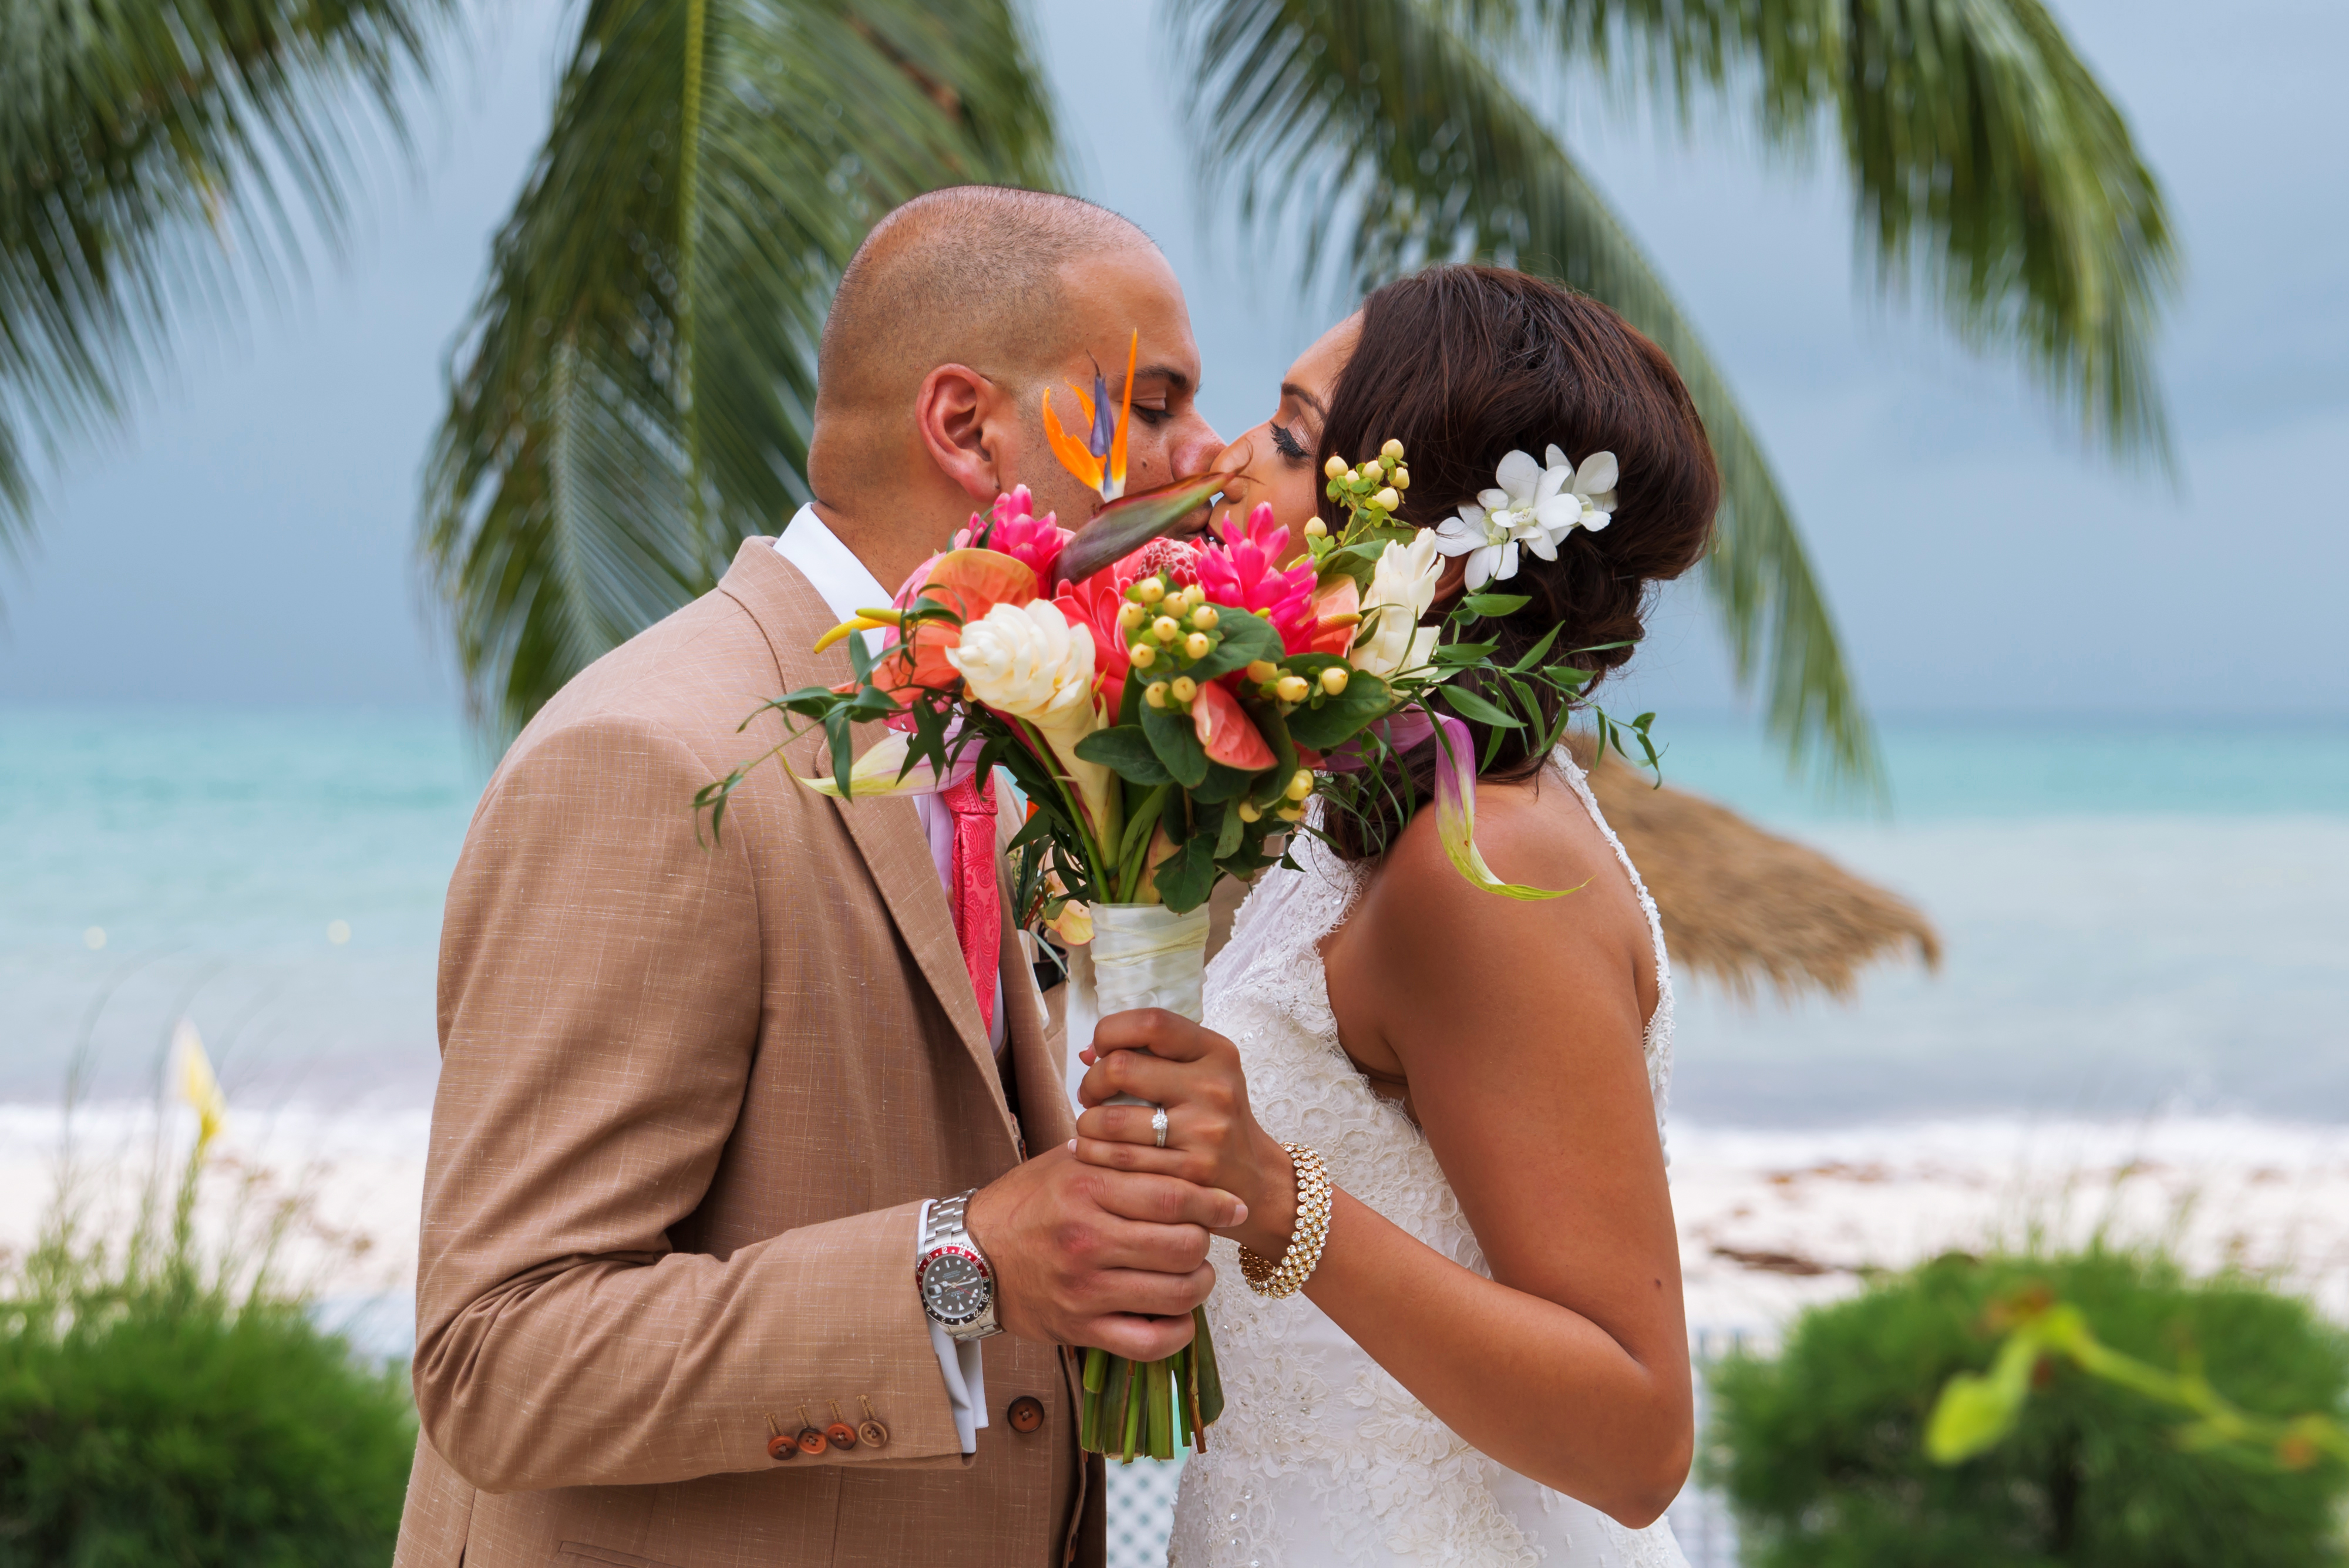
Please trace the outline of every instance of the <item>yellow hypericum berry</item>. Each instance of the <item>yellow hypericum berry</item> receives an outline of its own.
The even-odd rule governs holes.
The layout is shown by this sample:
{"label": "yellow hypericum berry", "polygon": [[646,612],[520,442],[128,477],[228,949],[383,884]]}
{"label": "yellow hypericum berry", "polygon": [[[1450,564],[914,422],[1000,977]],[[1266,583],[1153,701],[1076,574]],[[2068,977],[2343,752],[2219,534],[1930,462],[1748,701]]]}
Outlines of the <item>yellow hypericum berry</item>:
{"label": "yellow hypericum berry", "polygon": [[1350,670],[1342,666],[1332,665],[1325,668],[1320,673],[1319,682],[1324,691],[1330,696],[1337,696],[1344,691],[1350,680]]}
{"label": "yellow hypericum berry", "polygon": [[1189,676],[1178,676],[1171,682],[1171,693],[1176,701],[1187,704],[1196,696],[1198,689],[1196,682]]}
{"label": "yellow hypericum berry", "polygon": [[1319,517],[1316,516],[1306,523],[1304,529],[1305,535],[1309,538],[1319,538],[1326,536],[1329,531],[1327,525]]}
{"label": "yellow hypericum berry", "polygon": [[1345,481],[1350,483],[1359,483],[1361,476],[1356,469],[1350,467],[1343,476]]}
{"label": "yellow hypericum berry", "polygon": [[1398,490],[1408,490],[1410,483],[1410,476],[1407,469],[1399,467],[1392,477],[1392,484]]}
{"label": "yellow hypericum berry", "polygon": [[1305,678],[1293,674],[1281,676],[1277,684],[1277,694],[1280,701],[1293,703],[1304,701],[1309,692],[1309,687]]}
{"label": "yellow hypericum berry", "polygon": [[1215,606],[1203,604],[1194,610],[1190,618],[1194,626],[1203,630],[1213,629],[1219,622],[1220,613]]}
{"label": "yellow hypericum berry", "polygon": [[1302,802],[1312,793],[1313,782],[1311,772],[1300,768],[1292,776],[1283,793],[1291,802]]}
{"label": "yellow hypericum berry", "polygon": [[1164,680],[1154,680],[1145,687],[1143,694],[1145,701],[1154,709],[1163,710],[1166,707],[1169,687],[1169,683]]}
{"label": "yellow hypericum berry", "polygon": [[1148,614],[1142,605],[1130,600],[1122,607],[1119,616],[1119,624],[1125,630],[1132,631],[1140,628]]}
{"label": "yellow hypericum berry", "polygon": [[1203,632],[1193,632],[1185,639],[1184,649],[1188,658],[1195,660],[1205,659],[1212,649],[1211,639]]}
{"label": "yellow hypericum berry", "polygon": [[1337,479],[1349,473],[1348,466],[1342,458],[1333,454],[1325,465],[1325,474],[1331,479]]}
{"label": "yellow hypericum berry", "polygon": [[1165,597],[1166,590],[1163,582],[1154,576],[1144,580],[1137,586],[1134,591],[1141,602],[1146,605],[1154,604]]}
{"label": "yellow hypericum berry", "polygon": [[1275,814],[1278,819],[1285,823],[1296,823],[1301,819],[1304,807],[1300,805],[1290,805],[1280,807]]}
{"label": "yellow hypericum berry", "polygon": [[1390,439],[1381,447],[1381,455],[1391,463],[1402,462],[1405,449],[1398,439]]}
{"label": "yellow hypericum berry", "polygon": [[1243,800],[1237,805],[1237,815],[1244,823],[1254,823],[1261,819],[1262,813],[1249,802]]}
{"label": "yellow hypericum berry", "polygon": [[1278,666],[1268,659],[1256,659],[1247,667],[1246,674],[1249,680],[1259,684],[1274,680],[1278,677]]}
{"label": "yellow hypericum berry", "polygon": [[1152,626],[1152,634],[1161,642],[1170,643],[1175,639],[1181,629],[1177,622],[1171,617],[1160,616]]}
{"label": "yellow hypericum berry", "polygon": [[1156,649],[1151,643],[1137,641],[1129,649],[1129,659],[1134,667],[1146,669],[1155,660]]}
{"label": "yellow hypericum berry", "polygon": [[1381,489],[1373,498],[1373,502],[1379,508],[1391,512],[1399,506],[1401,498],[1396,487],[1390,485]]}

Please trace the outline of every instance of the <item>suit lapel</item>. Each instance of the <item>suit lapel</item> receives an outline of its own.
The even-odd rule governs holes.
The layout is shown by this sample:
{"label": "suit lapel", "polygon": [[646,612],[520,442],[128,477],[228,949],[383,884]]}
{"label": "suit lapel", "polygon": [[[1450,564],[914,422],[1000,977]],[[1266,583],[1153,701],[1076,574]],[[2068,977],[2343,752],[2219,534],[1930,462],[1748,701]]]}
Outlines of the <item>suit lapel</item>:
{"label": "suit lapel", "polygon": [[[905,943],[981,1074],[1008,1132],[1017,1134],[929,846],[910,798],[870,798],[857,801],[828,801],[855,843]],[[812,644],[832,623],[830,612],[806,579],[762,536],[745,540],[720,587],[759,623],[775,659],[781,691],[846,681],[852,674],[844,649],[812,654]],[[860,753],[886,732],[878,723],[859,727],[854,743]],[[1018,975],[1006,971],[1007,996]]]}

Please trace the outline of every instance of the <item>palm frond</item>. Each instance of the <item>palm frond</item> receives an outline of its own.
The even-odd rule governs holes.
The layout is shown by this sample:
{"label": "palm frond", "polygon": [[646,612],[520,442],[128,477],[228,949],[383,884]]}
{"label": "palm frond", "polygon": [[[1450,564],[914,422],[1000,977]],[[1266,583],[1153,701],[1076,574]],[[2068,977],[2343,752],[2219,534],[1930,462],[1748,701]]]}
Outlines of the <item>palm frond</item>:
{"label": "palm frond", "polygon": [[2039,0],[1529,0],[1530,18],[1562,53],[1643,82],[1683,109],[1701,94],[1751,112],[1765,137],[1783,146],[1808,149],[1833,125],[1853,184],[1860,253],[1881,287],[1929,296],[1961,339],[1977,349],[2013,349],[2044,387],[2075,408],[2085,434],[2116,454],[2170,462],[2167,418],[2150,347],[2179,266],[2163,192],[2136,148],[2125,118]]}
{"label": "palm frond", "polygon": [[452,358],[450,404],[428,463],[420,545],[435,592],[450,610],[477,717],[507,734],[593,658],[713,585],[741,536],[780,527],[802,501],[817,340],[837,275],[874,218],[920,191],[977,180],[1051,186],[1061,178],[1055,124],[1017,15],[999,0],[589,0],[537,165],[494,247],[488,283]]}
{"label": "palm frond", "polygon": [[1702,570],[1744,683],[1763,681],[1769,727],[1800,759],[1822,756],[1835,777],[1879,789],[1882,774],[1875,742],[1790,508],[1729,387],[1648,258],[1559,140],[1501,72],[1495,40],[1516,24],[1507,6],[1468,8],[1434,0],[1215,0],[1177,21],[1178,47],[1201,66],[1209,87],[1193,103],[1210,179],[1233,191],[1247,225],[1288,219],[1306,235],[1308,275],[1332,265],[1361,289],[1429,262],[1477,256],[1550,275],[1608,303],[1662,346],[1679,367],[1716,448],[1725,486],[1717,542]]}
{"label": "palm frond", "polygon": [[36,462],[109,425],[164,361],[180,313],[232,306],[250,287],[283,284],[299,269],[305,214],[332,239],[344,233],[346,186],[378,134],[399,138],[401,87],[429,71],[431,47],[454,12],[450,0],[21,0],[0,9],[0,547],[22,543],[31,524]]}

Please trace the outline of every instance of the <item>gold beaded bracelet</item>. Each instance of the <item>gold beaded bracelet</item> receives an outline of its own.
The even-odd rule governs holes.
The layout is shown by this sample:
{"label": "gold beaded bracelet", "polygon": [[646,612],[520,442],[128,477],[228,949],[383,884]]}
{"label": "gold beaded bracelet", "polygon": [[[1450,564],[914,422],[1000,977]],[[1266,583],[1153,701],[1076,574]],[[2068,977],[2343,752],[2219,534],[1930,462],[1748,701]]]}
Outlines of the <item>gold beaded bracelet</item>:
{"label": "gold beaded bracelet", "polygon": [[1277,1264],[1242,1246],[1239,1256],[1245,1279],[1257,1293],[1271,1299],[1290,1296],[1301,1290],[1315,1272],[1325,1246],[1332,1208],[1331,1187],[1322,1157],[1308,1147],[1290,1143],[1283,1145],[1292,1159],[1297,1189],[1296,1220],[1288,1245]]}

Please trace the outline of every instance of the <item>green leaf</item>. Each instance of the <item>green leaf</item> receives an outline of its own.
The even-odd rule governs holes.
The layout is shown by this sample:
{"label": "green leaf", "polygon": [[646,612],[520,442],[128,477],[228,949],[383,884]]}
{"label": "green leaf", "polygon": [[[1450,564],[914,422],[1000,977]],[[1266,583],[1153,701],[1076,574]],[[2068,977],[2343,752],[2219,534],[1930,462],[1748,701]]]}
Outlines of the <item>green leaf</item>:
{"label": "green leaf", "polygon": [[1153,541],[1172,533],[1233,477],[1230,473],[1216,472],[1182,480],[1123,497],[1096,513],[1064,547],[1055,566],[1055,581],[1082,581]]}
{"label": "green leaf", "polygon": [[1196,803],[1206,805],[1235,800],[1248,793],[1260,775],[1211,762],[1206,778],[1199,784],[1190,789],[1191,798]]}
{"label": "green leaf", "polygon": [[1440,644],[1430,654],[1430,662],[1439,668],[1463,668],[1475,666],[1488,659],[1497,647],[1497,643],[1487,641]]}
{"label": "green leaf", "polygon": [[343,251],[356,195],[381,198],[379,152],[408,153],[407,124],[438,78],[460,8],[450,0],[109,0],[107,4],[8,5],[0,16],[0,560],[28,541],[37,503],[36,477],[146,404],[189,339],[202,340],[252,299],[284,294],[307,269],[304,229],[315,229],[330,254]]}
{"label": "green leaf", "polygon": [[1444,702],[1463,718],[1498,728],[1522,728],[1523,722],[1481,695],[1454,684],[1446,684],[1437,689]]}
{"label": "green leaf", "polygon": [[1955,1465],[1990,1449],[2013,1431],[2030,1392],[2030,1380],[2041,1351],[2037,1340],[2027,1333],[2016,1332],[2002,1346],[1987,1376],[1961,1372],[1949,1378],[1929,1418],[1923,1442],[1926,1454],[1936,1464]]}
{"label": "green leaf", "polygon": [[1461,600],[1461,606],[1477,617],[1506,617],[1526,607],[1531,601],[1530,597],[1501,594],[1472,594]]}
{"label": "green leaf", "polygon": [[1285,717],[1289,735],[1296,744],[1325,753],[1357,735],[1363,727],[1386,713],[1392,703],[1392,691],[1382,679],[1358,670],[1352,674],[1344,691],[1333,698],[1319,692],[1311,704],[1299,708]]}
{"label": "green leaf", "polygon": [[1209,762],[1197,738],[1191,717],[1175,710],[1153,708],[1146,701],[1141,705],[1142,727],[1156,757],[1173,781],[1187,790],[1198,787],[1206,779]]}
{"label": "green leaf", "polygon": [[1217,874],[1215,863],[1215,839],[1202,830],[1186,838],[1178,853],[1158,867],[1152,879],[1163,903],[1170,909],[1180,914],[1206,902]]}
{"label": "green leaf", "polygon": [[494,730],[511,732],[585,662],[712,587],[747,535],[774,532],[810,494],[802,477],[814,398],[815,353],[834,282],[874,218],[922,191],[978,181],[1054,188],[1063,178],[1052,111],[1020,12],[1005,0],[871,0],[853,7],[744,0],[584,0],[544,143],[492,248],[484,292],[458,334],[447,411],[427,460],[420,543],[433,592],[449,611],[473,707]]}
{"label": "green leaf", "polygon": [[1095,732],[1077,743],[1075,754],[1085,761],[1100,763],[1131,784],[1154,785],[1172,782],[1172,775],[1160,760],[1144,729],[1140,724],[1117,726]]}
{"label": "green leaf", "polygon": [[1218,863],[1234,855],[1238,849],[1248,826],[1237,809],[1227,807],[1224,813],[1214,847],[1214,857]]}
{"label": "green leaf", "polygon": [[1266,619],[1242,609],[1220,606],[1216,631],[1222,640],[1206,657],[1184,671],[1201,682],[1239,670],[1258,659],[1279,661],[1285,651],[1278,631]]}
{"label": "green leaf", "polygon": [[1510,668],[1513,673],[1523,674],[1533,670],[1548,652],[1564,628],[1564,623],[1559,623],[1551,627],[1535,645]]}

